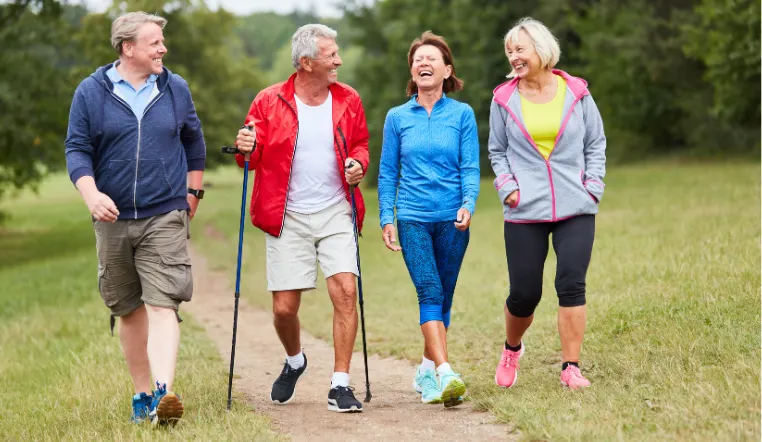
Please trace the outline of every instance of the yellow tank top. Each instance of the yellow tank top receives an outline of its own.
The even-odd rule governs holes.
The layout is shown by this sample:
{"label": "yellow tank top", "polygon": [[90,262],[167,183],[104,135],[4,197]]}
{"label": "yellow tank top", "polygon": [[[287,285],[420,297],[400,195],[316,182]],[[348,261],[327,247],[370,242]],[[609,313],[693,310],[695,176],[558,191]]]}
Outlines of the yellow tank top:
{"label": "yellow tank top", "polygon": [[561,77],[557,75],[557,89],[555,97],[549,102],[541,104],[536,104],[526,100],[522,95],[521,100],[523,120],[527,130],[532,138],[543,157],[547,160],[555,147],[555,141],[560,128],[566,91],[566,81]]}

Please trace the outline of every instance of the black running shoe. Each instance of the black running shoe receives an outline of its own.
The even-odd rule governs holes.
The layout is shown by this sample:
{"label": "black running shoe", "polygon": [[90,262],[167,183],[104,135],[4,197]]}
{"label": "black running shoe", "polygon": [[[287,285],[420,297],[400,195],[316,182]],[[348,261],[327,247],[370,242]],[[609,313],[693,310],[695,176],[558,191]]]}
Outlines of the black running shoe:
{"label": "black running shoe", "polygon": [[342,413],[345,412],[362,412],[362,404],[355,397],[353,393],[354,388],[350,387],[337,386],[329,391],[328,400],[328,410]]}
{"label": "black running shoe", "polygon": [[277,404],[288,404],[294,397],[296,383],[302,374],[306,371],[307,365],[307,359],[305,354],[304,359],[304,365],[298,369],[295,369],[290,366],[287,360],[285,363],[281,373],[273,385],[271,393],[271,401]]}

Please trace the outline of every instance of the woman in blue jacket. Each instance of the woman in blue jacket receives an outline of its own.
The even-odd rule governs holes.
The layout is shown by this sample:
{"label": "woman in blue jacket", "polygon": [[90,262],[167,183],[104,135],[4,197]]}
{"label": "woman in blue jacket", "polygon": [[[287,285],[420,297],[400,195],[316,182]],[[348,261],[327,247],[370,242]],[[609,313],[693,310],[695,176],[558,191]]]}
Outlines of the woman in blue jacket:
{"label": "woman in blue jacket", "polygon": [[[470,106],[447,97],[446,93],[461,90],[464,82],[456,77],[452,54],[444,38],[427,31],[412,43],[408,55],[411,78],[406,89],[411,100],[390,110],[386,116],[378,186],[380,218],[384,243],[392,251],[401,251],[418,296],[421,328],[425,342],[422,364],[417,368],[414,385],[425,403],[444,403],[445,408],[460,404],[467,388],[459,375],[454,373],[448,361],[446,338],[455,286],[469,239],[469,228],[479,190],[479,147],[474,113]],[[400,244],[396,244],[394,221],[395,207]]]}

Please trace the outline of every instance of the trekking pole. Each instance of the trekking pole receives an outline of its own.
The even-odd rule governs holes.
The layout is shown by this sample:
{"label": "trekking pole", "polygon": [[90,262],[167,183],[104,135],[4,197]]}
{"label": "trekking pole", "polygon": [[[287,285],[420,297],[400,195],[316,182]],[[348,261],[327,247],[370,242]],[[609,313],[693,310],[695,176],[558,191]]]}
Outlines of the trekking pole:
{"label": "trekking pole", "polygon": [[[250,157],[250,153],[244,153],[243,182],[243,187],[241,201],[241,206],[239,232],[237,263],[235,293],[235,300],[233,326],[232,343],[228,388],[227,411],[231,411],[232,399],[232,387],[236,344],[237,324],[238,316],[240,293],[240,286],[242,259],[242,252],[245,212],[245,208]],[[221,150],[223,154],[236,154],[240,153],[237,148],[225,146]],[[252,130],[248,125],[243,127]]]}
{"label": "trekking pole", "polygon": [[[354,231],[354,236],[356,247],[356,258],[358,270],[358,283],[359,301],[361,320],[362,339],[366,384],[366,396],[364,402],[369,403],[372,397],[370,389],[368,366],[368,360],[366,344],[366,336],[364,316],[364,305],[360,261],[360,257],[358,235],[357,210],[354,193],[356,186],[350,186],[349,191],[351,199],[352,211],[352,219]],[[350,160],[350,164],[346,168],[348,169],[354,166],[354,162]]]}

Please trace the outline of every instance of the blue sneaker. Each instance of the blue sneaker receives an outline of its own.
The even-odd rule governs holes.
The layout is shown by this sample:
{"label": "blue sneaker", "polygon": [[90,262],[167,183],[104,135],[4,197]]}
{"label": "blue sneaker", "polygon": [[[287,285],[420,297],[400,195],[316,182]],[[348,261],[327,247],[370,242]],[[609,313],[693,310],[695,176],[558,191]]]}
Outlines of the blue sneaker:
{"label": "blue sneaker", "polygon": [[441,392],[436,377],[435,371],[431,370],[425,370],[416,377],[416,381],[422,390],[422,403],[432,404],[441,403]]}
{"label": "blue sneaker", "polygon": [[447,408],[453,407],[459,405],[463,402],[462,396],[466,393],[466,388],[465,384],[460,377],[460,375],[453,372],[440,375],[441,393],[441,401],[444,402],[444,407]]}
{"label": "blue sneaker", "polygon": [[152,409],[149,414],[152,425],[163,424],[176,424],[182,416],[184,412],[184,408],[181,400],[179,396],[172,392],[167,392],[166,385],[156,382],[157,388],[154,392],[152,405]]}
{"label": "blue sneaker", "polygon": [[134,395],[132,399],[132,415],[130,419],[131,423],[142,423],[147,419],[152,408],[153,397],[143,392]]}

